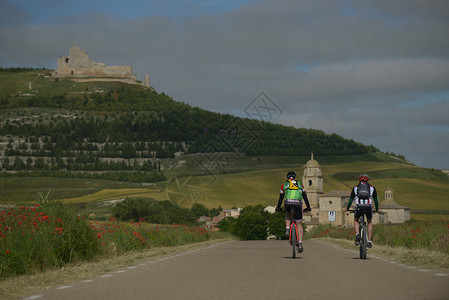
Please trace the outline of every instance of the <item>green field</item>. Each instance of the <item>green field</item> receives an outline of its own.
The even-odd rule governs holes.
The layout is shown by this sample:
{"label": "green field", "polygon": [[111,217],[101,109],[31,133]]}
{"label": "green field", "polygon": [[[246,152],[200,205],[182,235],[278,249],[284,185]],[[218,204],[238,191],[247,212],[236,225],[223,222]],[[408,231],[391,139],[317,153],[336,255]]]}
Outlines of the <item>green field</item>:
{"label": "green field", "polygon": [[[210,208],[218,207],[229,208],[260,204],[264,206],[273,206],[277,203],[280,187],[287,171],[294,170],[300,179],[303,172],[303,163],[295,164],[290,168],[279,159],[279,168],[271,168],[272,162],[268,159],[264,168],[264,160],[254,162],[254,158],[248,157],[232,163],[237,172],[218,175],[199,175],[201,170],[195,169],[196,176],[187,175],[193,166],[187,163],[184,167],[167,172],[169,180],[152,185],[134,184],[119,182],[95,180],[51,178],[20,178],[16,177],[0,178],[0,204],[35,203],[39,197],[39,193],[44,194],[50,192],[48,199],[64,199],[73,203],[93,203],[129,197],[145,197],[160,200],[170,200],[180,205],[189,207],[195,202],[200,202]],[[409,164],[389,162],[343,162],[341,163],[321,164],[324,183],[324,192],[335,190],[350,190],[357,182],[356,178],[359,173],[368,173],[371,177],[371,183],[378,189],[379,201],[383,201],[385,188],[389,187],[393,189],[395,201],[414,210],[449,211],[449,178],[436,170],[419,168]],[[251,165],[261,169],[251,170]],[[290,162],[294,161],[289,157]]]}

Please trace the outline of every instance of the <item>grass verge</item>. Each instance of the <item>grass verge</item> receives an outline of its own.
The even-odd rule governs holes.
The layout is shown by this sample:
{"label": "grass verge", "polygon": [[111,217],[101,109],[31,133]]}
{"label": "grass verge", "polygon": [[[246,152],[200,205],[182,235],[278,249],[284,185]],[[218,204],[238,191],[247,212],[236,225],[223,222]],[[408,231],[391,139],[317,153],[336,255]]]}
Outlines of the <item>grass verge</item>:
{"label": "grass verge", "polygon": [[[430,269],[445,272],[449,272],[449,255],[439,252],[421,248],[413,249],[402,247],[389,247],[375,244],[368,252],[367,257],[374,255],[390,259],[398,263],[410,265],[422,268]],[[338,245],[346,249],[350,249],[358,252],[358,248],[354,246],[354,242],[349,240],[324,237],[318,239],[320,240]]]}

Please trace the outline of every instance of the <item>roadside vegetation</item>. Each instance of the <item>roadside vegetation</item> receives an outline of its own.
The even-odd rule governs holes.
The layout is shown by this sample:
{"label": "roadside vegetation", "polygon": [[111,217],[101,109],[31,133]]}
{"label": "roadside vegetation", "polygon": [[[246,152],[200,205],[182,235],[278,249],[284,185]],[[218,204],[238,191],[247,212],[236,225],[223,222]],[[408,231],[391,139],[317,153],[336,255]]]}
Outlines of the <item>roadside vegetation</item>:
{"label": "roadside vegetation", "polygon": [[38,204],[31,206],[19,206],[0,211],[0,278],[12,277],[40,272],[62,267],[69,264],[93,261],[103,258],[120,256],[130,252],[139,252],[160,247],[171,247],[207,241],[213,239],[226,237],[221,233],[213,233],[195,224],[190,225],[178,224],[153,224],[142,218],[135,221],[123,222],[114,216],[107,221],[91,221],[87,218],[76,213],[72,206],[56,201],[41,200]]}
{"label": "roadside vegetation", "polygon": [[[400,262],[436,269],[449,270],[449,216],[445,215],[438,219],[422,221],[413,219],[402,224],[379,224],[374,226],[373,239],[374,247],[369,252],[392,257]],[[319,225],[305,234],[306,238],[311,239],[327,239],[349,248],[355,248],[353,243],[355,236],[354,228],[332,227],[329,225]]]}

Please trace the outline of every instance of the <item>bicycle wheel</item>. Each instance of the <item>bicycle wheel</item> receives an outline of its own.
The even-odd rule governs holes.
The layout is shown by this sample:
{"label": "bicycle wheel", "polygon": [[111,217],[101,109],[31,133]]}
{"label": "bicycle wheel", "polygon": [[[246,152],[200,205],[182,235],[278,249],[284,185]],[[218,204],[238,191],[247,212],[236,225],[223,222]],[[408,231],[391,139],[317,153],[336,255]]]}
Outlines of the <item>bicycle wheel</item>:
{"label": "bicycle wheel", "polygon": [[297,230],[296,225],[297,224],[293,223],[291,225],[291,234],[292,252],[292,258],[295,259],[296,255],[296,238]]}
{"label": "bicycle wheel", "polygon": [[361,235],[360,252],[360,258],[362,259],[366,259],[367,243],[367,236],[365,224],[363,222],[361,229]]}

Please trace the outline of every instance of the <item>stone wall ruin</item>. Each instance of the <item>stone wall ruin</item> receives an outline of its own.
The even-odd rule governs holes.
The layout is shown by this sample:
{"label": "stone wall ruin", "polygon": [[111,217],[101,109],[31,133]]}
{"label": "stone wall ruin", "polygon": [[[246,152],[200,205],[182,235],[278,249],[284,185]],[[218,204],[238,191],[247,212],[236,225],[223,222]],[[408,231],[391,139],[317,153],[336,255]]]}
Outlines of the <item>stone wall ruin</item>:
{"label": "stone wall ruin", "polygon": [[86,52],[79,47],[74,43],[73,47],[69,50],[69,56],[62,56],[57,59],[57,69],[51,73],[53,78],[63,78],[84,79],[83,82],[90,79],[93,81],[101,79],[115,79],[118,81],[123,81],[129,83],[138,83],[148,87],[150,87],[149,80],[149,75],[145,75],[145,80],[142,84],[138,81],[137,77],[134,73],[132,67],[128,65],[122,66],[107,66],[106,64],[94,61],[89,58]]}

